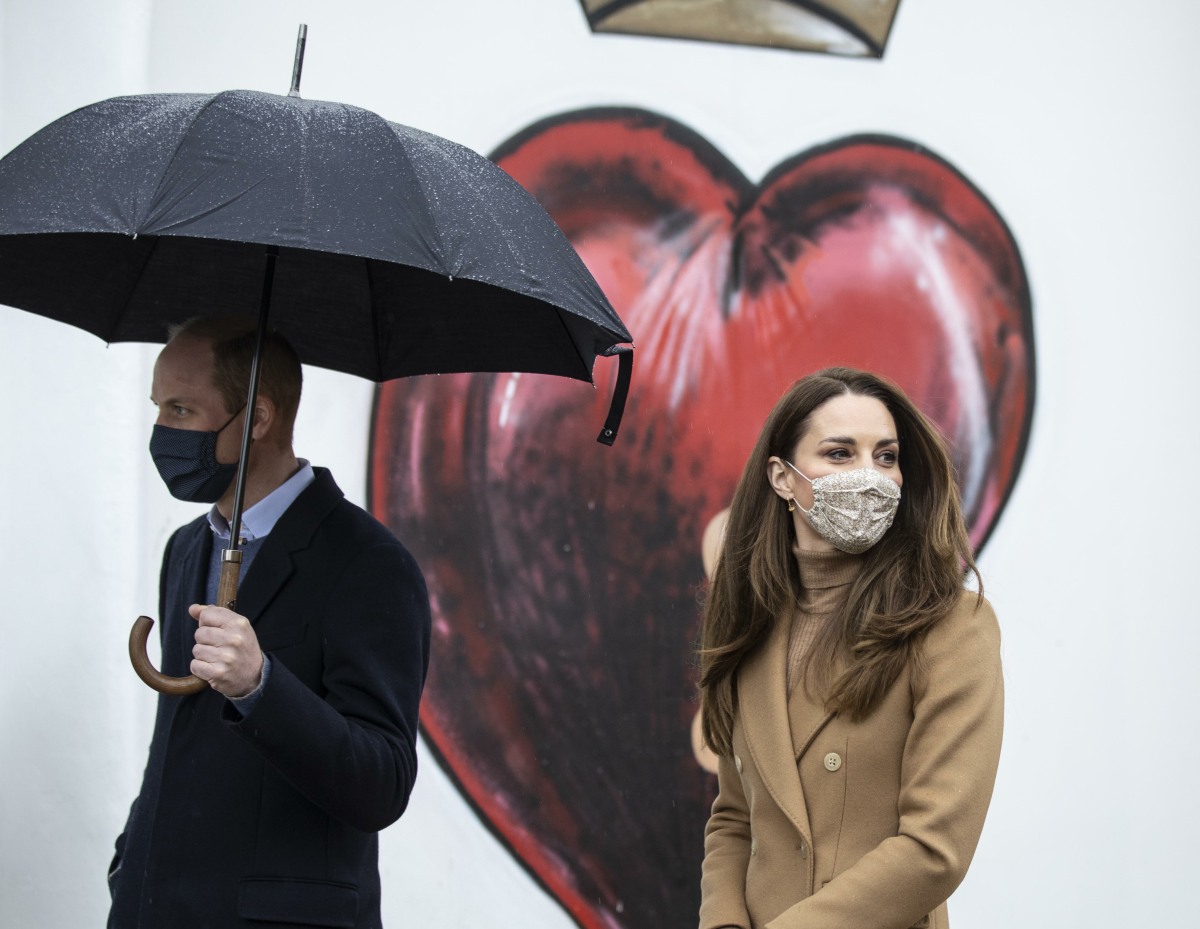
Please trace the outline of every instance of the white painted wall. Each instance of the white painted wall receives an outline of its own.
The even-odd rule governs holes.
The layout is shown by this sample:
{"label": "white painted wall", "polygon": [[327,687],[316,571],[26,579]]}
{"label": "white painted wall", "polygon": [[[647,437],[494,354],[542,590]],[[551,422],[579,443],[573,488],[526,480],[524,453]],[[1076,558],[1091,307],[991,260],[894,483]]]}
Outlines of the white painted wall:
{"label": "white painted wall", "polygon": [[[1200,6],[1181,0],[1016,0],[988,5],[960,0],[904,0],[884,63],[589,34],[575,0],[258,2],[163,0],[9,0],[0,4],[0,151],[72,108],[117,94],[245,88],[286,92],[297,22],[310,24],[304,95],[355,103],[486,151],[529,122],[574,107],[613,103],[664,111],[705,135],[754,179],[787,156],[839,135],[874,130],[915,138],[950,160],[985,192],[1012,225],[1034,288],[1039,384],[1032,443],[1015,493],[981,563],[1005,632],[1009,726],[996,797],[973,870],[952,902],[956,928],[1195,926],[1187,892],[1196,871],[1200,757],[1200,607],[1191,588],[1200,507],[1192,487],[1200,456],[1193,373],[1198,342],[1196,269],[1200,82],[1193,45],[1200,32]],[[146,398],[154,348],[115,345],[18,311],[0,308],[0,591],[0,926],[73,929],[104,923],[106,862],[140,778],[155,699],[129,672],[124,639],[135,615],[155,612],[158,557],[169,530],[196,512],[165,495],[145,451],[152,411]],[[389,925],[569,927],[569,921],[488,835],[427,755],[409,814],[383,836],[384,919]],[[353,500],[363,502],[370,384],[310,370],[296,449],[333,469]]]}

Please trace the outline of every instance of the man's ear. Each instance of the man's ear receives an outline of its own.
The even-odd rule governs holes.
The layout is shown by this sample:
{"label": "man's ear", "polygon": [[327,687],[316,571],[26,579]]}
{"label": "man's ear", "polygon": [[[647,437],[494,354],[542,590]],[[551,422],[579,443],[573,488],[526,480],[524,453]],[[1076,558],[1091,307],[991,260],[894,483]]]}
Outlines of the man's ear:
{"label": "man's ear", "polygon": [[277,412],[275,404],[271,398],[261,394],[256,398],[254,424],[252,430],[252,439],[259,442],[272,431],[277,420]]}
{"label": "man's ear", "polygon": [[794,499],[795,493],[792,484],[793,474],[784,462],[776,455],[768,459],[766,477],[775,492],[781,499],[788,500]]}

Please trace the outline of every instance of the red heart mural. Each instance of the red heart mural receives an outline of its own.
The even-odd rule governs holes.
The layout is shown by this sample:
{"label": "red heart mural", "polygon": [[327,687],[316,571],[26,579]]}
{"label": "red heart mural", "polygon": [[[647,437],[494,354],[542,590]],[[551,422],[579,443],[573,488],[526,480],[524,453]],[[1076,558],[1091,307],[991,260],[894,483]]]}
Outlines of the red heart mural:
{"label": "red heart mural", "polygon": [[947,163],[910,142],[881,136],[845,139],[796,156],[755,186],[705,140],[666,117],[634,110],[590,110],[542,121],[510,141],[494,156],[558,221],[635,335],[638,364],[621,436],[612,451],[594,444],[617,366],[600,369],[598,391],[564,380],[515,374],[443,376],[390,382],[378,390],[371,458],[371,509],[408,544],[426,571],[434,613],[434,660],[421,714],[426,738],[479,815],[581,926],[657,929],[695,925],[703,828],[716,784],[696,763],[690,744],[702,529],[727,502],[762,421],[775,400],[796,377],[834,362],[870,368],[897,380],[940,425],[951,443],[976,544],[993,528],[1020,465],[1030,420],[1034,384],[1030,297],[1017,248],[1003,221],[979,191]]}

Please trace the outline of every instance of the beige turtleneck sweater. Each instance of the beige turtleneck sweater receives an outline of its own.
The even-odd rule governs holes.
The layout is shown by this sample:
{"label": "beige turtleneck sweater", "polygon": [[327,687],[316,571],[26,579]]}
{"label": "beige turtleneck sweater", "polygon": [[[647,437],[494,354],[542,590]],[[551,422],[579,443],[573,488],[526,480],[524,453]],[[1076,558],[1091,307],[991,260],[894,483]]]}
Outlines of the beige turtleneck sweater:
{"label": "beige turtleneck sweater", "polygon": [[808,551],[793,547],[793,553],[797,560],[801,579],[800,604],[792,619],[789,637],[786,682],[789,698],[798,680],[801,662],[813,643],[820,628],[846,596],[849,587],[862,571],[863,556],[835,550],[826,552]]}

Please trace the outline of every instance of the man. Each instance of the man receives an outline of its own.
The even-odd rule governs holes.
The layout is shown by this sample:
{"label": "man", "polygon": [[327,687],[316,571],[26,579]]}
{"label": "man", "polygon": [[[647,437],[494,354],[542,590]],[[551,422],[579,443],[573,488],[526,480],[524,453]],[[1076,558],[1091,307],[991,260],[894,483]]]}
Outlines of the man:
{"label": "man", "polygon": [[210,512],[175,532],[166,547],[159,586],[163,672],[174,675],[194,674],[209,684],[198,695],[160,697],[147,768],[111,867],[110,929],[181,927],[304,926],[375,927],[381,925],[377,833],[403,813],[415,778],[418,706],[428,662],[430,615],[424,580],[409,552],[381,524],[345,499],[328,472],[294,456],[292,430],[300,396],[301,368],[294,352],[278,335],[268,338],[262,363],[245,490],[242,578],[235,611],[214,607],[221,550],[227,545],[254,331],[229,320],[191,321],[174,333],[155,364],[151,398],[159,409],[150,452],[174,496],[215,504]]}

